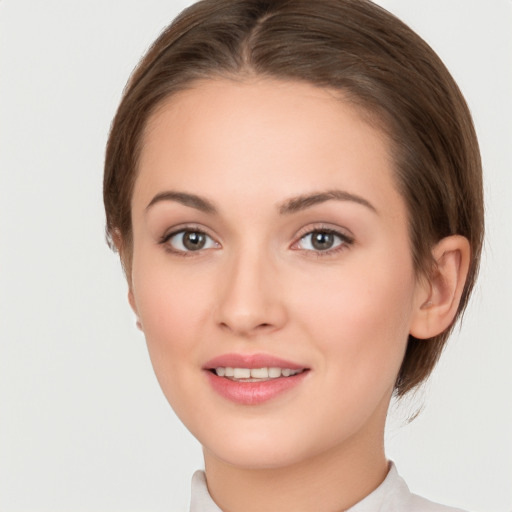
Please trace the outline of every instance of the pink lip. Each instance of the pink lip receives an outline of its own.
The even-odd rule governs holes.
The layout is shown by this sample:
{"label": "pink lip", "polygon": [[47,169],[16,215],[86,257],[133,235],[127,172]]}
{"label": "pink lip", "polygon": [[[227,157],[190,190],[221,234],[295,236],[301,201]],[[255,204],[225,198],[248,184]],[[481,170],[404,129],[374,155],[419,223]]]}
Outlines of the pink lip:
{"label": "pink lip", "polygon": [[243,405],[257,405],[270,400],[298,385],[305,377],[309,372],[305,371],[296,375],[288,377],[282,377],[259,382],[241,382],[233,381],[227,378],[217,376],[214,372],[207,371],[206,374],[210,384],[216,392],[225,398],[235,403]]}
{"label": "pink lip", "polygon": [[208,361],[203,367],[205,369],[213,369],[219,367],[248,368],[253,369],[269,367],[276,367],[292,369],[293,370],[304,369],[305,366],[289,361],[271,355],[263,354],[225,354],[214,358]]}
{"label": "pink lip", "polygon": [[227,378],[217,376],[213,370],[218,367],[251,368],[277,367],[295,370],[301,369],[310,370],[304,366],[269,355],[263,354],[244,355],[240,354],[226,354],[208,361],[203,368],[210,384],[214,391],[230,401],[242,405],[256,405],[266,402],[299,385],[310,371],[304,371],[296,375],[288,377],[281,377],[258,382],[246,382],[234,381]]}

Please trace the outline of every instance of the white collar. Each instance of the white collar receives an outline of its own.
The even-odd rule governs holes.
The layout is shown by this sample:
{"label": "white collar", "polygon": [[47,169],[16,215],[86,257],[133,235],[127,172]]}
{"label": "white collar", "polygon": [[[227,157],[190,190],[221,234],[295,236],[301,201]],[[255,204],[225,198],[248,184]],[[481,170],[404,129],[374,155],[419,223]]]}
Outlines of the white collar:
{"label": "white collar", "polygon": [[[462,512],[463,511],[436,504],[413,494],[409,490],[405,482],[400,476],[393,462],[390,462],[390,469],[384,481],[371,493],[361,501],[349,509],[347,512]],[[194,473],[192,481],[190,512],[223,512],[215,503],[209,494],[204,471],[199,470]]]}

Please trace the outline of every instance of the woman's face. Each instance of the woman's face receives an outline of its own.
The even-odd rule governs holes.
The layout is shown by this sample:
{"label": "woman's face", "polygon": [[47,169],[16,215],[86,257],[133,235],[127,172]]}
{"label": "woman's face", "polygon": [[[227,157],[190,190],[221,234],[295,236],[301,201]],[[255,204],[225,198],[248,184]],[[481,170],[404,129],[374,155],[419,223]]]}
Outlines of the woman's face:
{"label": "woman's face", "polygon": [[140,319],[158,380],[173,409],[211,456],[242,467],[283,467],[331,450],[352,453],[355,446],[365,447],[381,438],[391,392],[405,351],[408,334],[422,294],[413,269],[405,205],[393,182],[393,166],[385,134],[365,122],[354,108],[330,91],[305,84],[270,81],[235,82],[221,79],[206,81],[167,100],[152,117],[146,129],[132,204],[134,242],[130,300]]}

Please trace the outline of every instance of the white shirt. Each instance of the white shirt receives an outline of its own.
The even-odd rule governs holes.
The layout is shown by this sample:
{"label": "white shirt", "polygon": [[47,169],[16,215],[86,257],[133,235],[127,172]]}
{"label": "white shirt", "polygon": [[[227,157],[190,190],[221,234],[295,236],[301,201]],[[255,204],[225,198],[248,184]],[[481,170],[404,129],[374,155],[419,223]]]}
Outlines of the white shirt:
{"label": "white shirt", "polygon": [[[399,475],[394,464],[391,463],[389,472],[382,484],[364,499],[349,509],[347,512],[464,512],[461,510],[437,504],[418,496],[410,492],[405,482]],[[222,512],[209,495],[204,471],[196,471],[193,476],[192,482],[190,512]]]}

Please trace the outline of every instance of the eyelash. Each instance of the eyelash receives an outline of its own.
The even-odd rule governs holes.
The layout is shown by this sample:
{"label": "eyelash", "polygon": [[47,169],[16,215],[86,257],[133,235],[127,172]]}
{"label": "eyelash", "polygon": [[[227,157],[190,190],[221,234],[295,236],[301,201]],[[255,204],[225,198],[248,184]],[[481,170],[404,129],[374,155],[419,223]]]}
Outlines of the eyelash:
{"label": "eyelash", "polygon": [[188,250],[182,250],[173,248],[168,242],[175,236],[181,234],[189,233],[193,233],[205,236],[211,240],[216,244],[219,245],[205,230],[197,226],[190,225],[188,226],[182,226],[164,234],[160,239],[158,243],[164,246],[165,250],[175,255],[184,257],[188,257],[195,256],[195,253],[199,253],[203,250],[200,249],[196,251]]}
{"label": "eyelash", "polygon": [[[299,250],[313,257],[326,257],[331,256],[348,249],[355,241],[353,237],[332,228],[320,225],[321,226],[309,227],[301,233],[298,234],[298,240],[292,244],[291,248],[295,250]],[[216,244],[219,245],[205,230],[197,226],[183,226],[175,229],[168,233],[165,233],[160,239],[158,243],[164,246],[166,251],[184,257],[189,257],[195,255],[205,249],[199,249],[196,251],[175,249],[168,242],[176,235],[188,233],[194,233],[206,236]],[[338,238],[341,242],[333,248],[322,250],[303,249],[296,247],[299,244],[307,237],[316,233],[329,234]]]}
{"label": "eyelash", "polygon": [[322,250],[314,250],[297,248],[296,250],[300,250],[306,253],[310,256],[319,258],[332,256],[337,254],[342,251],[346,250],[355,242],[354,238],[338,230],[326,226],[318,225],[320,226],[308,227],[303,233],[299,233],[297,242],[295,242],[292,246],[296,246],[307,237],[317,233],[333,235],[339,239],[340,243],[336,246],[330,249]]}

